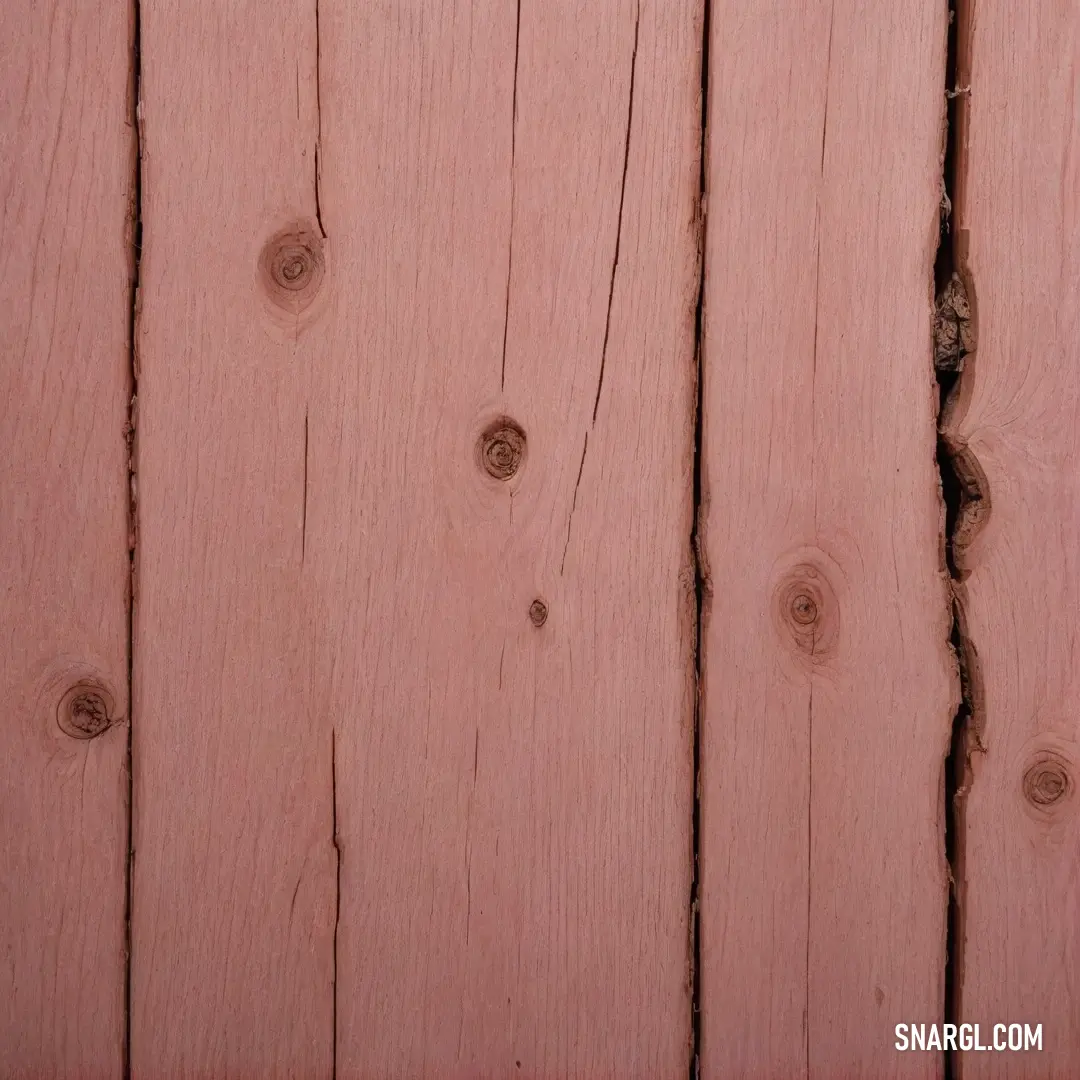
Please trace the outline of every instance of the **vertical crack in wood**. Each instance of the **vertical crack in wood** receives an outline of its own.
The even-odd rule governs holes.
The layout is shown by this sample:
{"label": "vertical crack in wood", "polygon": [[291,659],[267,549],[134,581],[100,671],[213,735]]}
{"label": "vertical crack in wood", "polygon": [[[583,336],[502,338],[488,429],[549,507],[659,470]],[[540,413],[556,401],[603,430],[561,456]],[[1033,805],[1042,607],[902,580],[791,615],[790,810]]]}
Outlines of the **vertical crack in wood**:
{"label": "vertical crack in wood", "polygon": [[[821,209],[819,192],[815,212],[815,262],[814,307],[815,322],[812,352],[810,409],[810,425],[811,429],[810,448],[810,466],[813,507],[812,523],[816,535],[818,522],[818,503],[816,481],[816,379],[820,323],[819,312],[821,254]],[[825,180],[822,173],[821,184]]]}
{"label": "vertical crack in wood", "polygon": [[335,903],[333,937],[332,977],[333,987],[332,1018],[332,1052],[331,1059],[333,1080],[337,1078],[338,1020],[338,934],[340,921],[341,899],[341,873],[342,853],[338,830],[338,813],[336,751],[336,729],[331,728],[332,840],[336,858],[335,879]]}
{"label": "vertical crack in wood", "polygon": [[306,535],[309,489],[309,415],[306,409],[304,421],[303,476],[302,531],[302,554],[301,563],[303,567],[306,557]]}
{"label": "vertical crack in wood", "polygon": [[[615,283],[621,244],[621,235],[623,226],[633,113],[633,106],[640,23],[640,0],[635,15],[634,38],[631,58],[627,117],[624,144],[624,157],[622,170],[615,242],[609,286],[600,368],[590,426],[595,427],[605,371],[610,332]],[[567,533],[559,574],[563,574],[571,533],[572,522],[588,444],[588,432],[586,432],[572,504],[567,526]]]}
{"label": "vertical crack in wood", "polygon": [[572,523],[576,506],[578,491],[582,477],[588,442],[588,431],[585,432],[583,448],[573,495],[570,513],[568,518],[566,538],[560,566],[560,576],[563,575],[571,533]]}
{"label": "vertical crack in wood", "polygon": [[325,240],[327,235],[323,222],[321,210],[321,152],[322,134],[321,111],[321,44],[319,0],[315,0],[315,68],[316,112],[317,116],[316,135],[314,154],[314,190],[316,222],[321,236]]}
{"label": "vertical crack in wood", "polygon": [[[818,526],[818,505],[816,475],[816,382],[820,329],[819,306],[821,271],[821,230],[822,216],[821,199],[824,186],[829,112],[832,49],[835,17],[835,4],[831,4],[830,11],[825,66],[825,86],[819,168],[819,180],[815,209],[815,238],[814,333],[812,349],[811,384],[810,400],[811,404],[811,486],[813,494],[813,526],[816,534]],[[811,1075],[811,1033],[810,1028],[813,853],[813,674],[810,674],[808,690],[807,764],[807,828],[806,839],[807,877],[804,1014],[805,1066],[807,1078]],[[811,649],[816,648],[816,636]]]}
{"label": "vertical crack in wood", "polygon": [[830,8],[830,16],[825,69],[826,74],[825,97],[823,115],[823,122],[820,157],[820,174],[824,177],[824,169],[828,123],[829,95],[829,83],[831,68],[831,56],[833,37],[835,9],[835,3]]}
{"label": "vertical crack in wood", "polygon": [[[964,610],[965,548],[990,511],[990,500],[985,478],[975,457],[951,432],[961,382],[973,374],[970,363],[965,373],[962,351],[954,364],[934,366],[939,387],[938,434],[936,452],[944,509],[944,559],[950,585],[952,622],[949,643],[956,657],[961,698],[952,722],[943,783],[944,846],[949,880],[946,920],[946,955],[944,977],[944,1024],[961,1023],[965,938],[964,932],[966,800],[972,779],[971,754],[981,749],[982,699],[977,653],[969,636]],[[941,295],[956,275],[966,290],[971,322],[969,342],[978,343],[974,286],[966,260],[966,236],[952,227],[951,217],[963,208],[966,157],[963,142],[966,133],[967,87],[959,87],[970,71],[969,46],[971,7],[965,0],[948,0],[948,42],[945,66],[941,236],[934,268],[935,292]],[[943,1065],[944,1080],[957,1080],[962,1064],[958,1052],[945,1050]],[[936,337],[942,328],[935,317],[933,346],[935,358],[946,351]]]}
{"label": "vertical crack in wood", "polygon": [[610,280],[601,362],[591,423],[595,426],[604,377],[610,330],[615,282],[620,251],[628,170],[633,112],[634,90],[639,37],[640,15],[640,0],[635,15],[634,40],[631,60],[626,131],[624,145],[624,157],[621,182],[616,235]]}
{"label": "vertical crack in wood", "polygon": [[515,203],[515,182],[514,178],[516,147],[518,68],[520,42],[521,4],[518,0],[516,8],[516,17],[513,90],[512,99],[510,182],[510,219],[504,317],[504,333],[503,337],[500,388],[501,392],[505,387],[505,379],[510,293],[513,255],[513,234]]}
{"label": "vertical crack in wood", "polygon": [[699,178],[697,235],[698,257],[698,292],[695,312],[693,490],[689,546],[694,568],[694,672],[692,752],[691,863],[688,922],[690,982],[690,1080],[700,1077],[701,1035],[701,929],[700,925],[701,841],[701,762],[703,682],[703,638],[707,612],[706,603],[711,593],[702,531],[704,511],[703,472],[704,334],[706,264],[706,228],[709,143],[707,122],[708,112],[711,16],[710,0],[703,0],[701,57]]}
{"label": "vertical crack in wood", "polygon": [[139,289],[141,265],[143,224],[142,205],[142,172],[143,140],[141,98],[141,0],[132,0],[129,86],[131,123],[133,134],[131,150],[131,195],[128,227],[130,231],[129,278],[130,282],[129,337],[129,407],[124,431],[127,450],[128,524],[127,641],[127,711],[128,723],[125,767],[127,772],[126,797],[127,803],[125,879],[124,944],[124,1029],[122,1037],[122,1072],[125,1080],[131,1079],[132,1008],[132,921],[134,897],[134,840],[133,689],[135,606],[137,599],[137,550],[138,532],[137,479],[137,396],[139,371],[138,338],[140,308]]}
{"label": "vertical crack in wood", "polygon": [[[466,875],[467,905],[466,916],[466,933],[465,944],[467,949],[470,941],[471,927],[471,823],[477,778],[478,768],[479,730],[477,725],[474,736],[474,751],[472,780],[467,807],[464,852]],[[459,1055],[460,1053],[460,1039],[459,1041]]]}
{"label": "vertical crack in wood", "polygon": [[[828,39],[825,62],[825,90],[819,170],[819,183],[815,204],[815,266],[814,307],[815,317],[811,377],[811,438],[810,442],[811,456],[811,483],[813,494],[813,521],[815,533],[817,529],[816,443],[816,379],[820,325],[819,318],[820,275],[821,263],[821,195],[825,180],[825,162],[828,126],[830,77],[835,8],[834,3],[830,8]],[[812,756],[812,745],[809,750]]]}

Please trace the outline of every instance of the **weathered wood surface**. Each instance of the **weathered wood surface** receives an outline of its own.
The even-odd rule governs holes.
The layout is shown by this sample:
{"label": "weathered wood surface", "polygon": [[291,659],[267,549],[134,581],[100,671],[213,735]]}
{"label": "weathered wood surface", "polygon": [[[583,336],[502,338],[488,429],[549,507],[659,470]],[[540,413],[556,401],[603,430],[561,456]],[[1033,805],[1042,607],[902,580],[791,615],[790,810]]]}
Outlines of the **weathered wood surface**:
{"label": "weathered wood surface", "polygon": [[942,770],[958,690],[948,643],[950,616],[941,549],[942,511],[934,460],[936,399],[930,347],[932,271],[937,239],[947,11],[942,3],[878,5],[872,14],[845,0],[747,6],[713,0],[711,19],[705,288],[702,541],[710,587],[703,642],[702,809],[702,1076],[939,1076],[940,1055],[896,1053],[892,1027],[901,1020],[942,1018],[947,876],[943,842]]}
{"label": "weathered wood surface", "polygon": [[659,3],[525,8],[510,5],[368,6],[308,5],[153,4],[143,16],[144,222],[139,449],[140,517],[135,679],[137,711],[132,1055],[135,1071],[329,1075],[334,1055],[339,1075],[685,1075],[691,1046],[688,969],[694,628],[690,545],[700,15]]}
{"label": "weathered wood surface", "polygon": [[1080,493],[1076,479],[1080,405],[1080,164],[1080,9],[1064,3],[1023,7],[992,0],[978,5],[968,38],[962,42],[958,84],[971,87],[964,99],[961,187],[957,197],[958,255],[974,289],[977,351],[967,362],[960,394],[948,422],[950,439],[977,463],[982,485],[982,523],[959,553],[967,634],[977,655],[973,683],[976,695],[966,812],[961,1017],[982,1024],[984,1042],[993,1023],[1042,1023],[1044,1049],[1023,1054],[970,1054],[963,1062],[963,1077],[1075,1077],[1080,1059],[1080,843],[1077,832],[1080,698],[1077,612],[1080,599]]}
{"label": "weathered wood surface", "polygon": [[127,844],[127,585],[129,577],[126,424],[129,398],[130,232],[134,146],[128,87],[131,39],[130,11],[124,4],[11,3],[0,8],[0,125],[3,252],[0,263],[0,549],[0,685],[4,699],[3,752],[0,756],[0,1073],[5,1077],[100,1077],[120,1075],[124,1038],[125,867]]}

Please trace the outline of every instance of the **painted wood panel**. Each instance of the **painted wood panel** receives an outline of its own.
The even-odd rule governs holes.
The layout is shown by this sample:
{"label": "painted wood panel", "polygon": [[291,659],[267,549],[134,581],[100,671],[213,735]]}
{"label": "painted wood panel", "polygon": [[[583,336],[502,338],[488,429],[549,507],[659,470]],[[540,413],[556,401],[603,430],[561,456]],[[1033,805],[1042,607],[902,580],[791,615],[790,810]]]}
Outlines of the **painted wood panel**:
{"label": "painted wood panel", "polygon": [[686,1076],[690,1052],[689,915],[692,788],[693,634],[691,523],[701,13],[696,4],[354,4],[322,0],[323,211],[334,254],[335,363],[322,368],[313,419],[309,556],[318,585],[320,686],[335,730],[342,889],[338,947],[338,1071],[345,1076]]}
{"label": "painted wood panel", "polygon": [[144,242],[140,272],[138,481],[139,520],[134,643],[134,841],[131,1051],[134,1076],[331,1076],[333,1057],[335,896],[331,723],[314,693],[317,612],[306,531],[310,391],[318,368],[352,359],[331,349],[332,312],[325,310],[333,252],[320,233],[316,184],[318,132],[317,40],[314,4],[157,0],[142,6],[142,199]]}
{"label": "painted wood panel", "polygon": [[1080,1054],[1080,901],[1078,703],[1077,603],[1080,598],[1080,495],[1076,466],[1080,435],[1080,223],[1080,11],[1065,3],[1022,6],[984,1],[962,9],[959,86],[971,88],[963,97],[957,254],[974,296],[977,339],[947,423],[950,442],[964,455],[979,486],[957,553],[975,696],[964,829],[963,974],[958,1011],[965,1022],[980,1023],[982,1042],[991,1042],[994,1023],[1042,1024],[1042,1052],[964,1055],[962,1076],[1062,1078],[1075,1075]]}
{"label": "painted wood panel", "polygon": [[0,553],[0,684],[5,702],[0,780],[0,1072],[6,1077],[116,1077],[123,1069],[128,773],[128,452],[125,436],[129,398],[134,143],[129,92],[132,15],[127,4],[14,3],[0,9],[4,60],[0,72],[0,184],[3,190],[0,259]]}
{"label": "painted wood panel", "polygon": [[838,2],[711,4],[703,377],[702,544],[709,587],[703,640],[701,818],[702,1076],[940,1076],[941,1056],[895,1052],[893,1026],[900,1021],[942,1019],[947,875],[944,851],[943,766],[958,689],[948,643],[950,616],[942,547],[943,512],[934,457],[936,396],[930,344],[933,268],[938,233],[947,12],[939,3],[862,5]]}

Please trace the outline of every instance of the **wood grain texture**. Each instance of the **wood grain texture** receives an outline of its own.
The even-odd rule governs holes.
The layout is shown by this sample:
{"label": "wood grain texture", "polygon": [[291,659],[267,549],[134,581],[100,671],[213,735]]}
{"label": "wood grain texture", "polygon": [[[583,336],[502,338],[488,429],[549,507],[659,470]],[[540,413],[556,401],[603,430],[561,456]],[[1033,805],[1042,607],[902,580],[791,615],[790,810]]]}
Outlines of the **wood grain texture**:
{"label": "wood grain texture", "polygon": [[[4,59],[0,74],[0,182],[2,186],[0,355],[0,628],[0,683],[4,701],[0,804],[0,1073],[5,1077],[117,1077],[122,1067],[127,823],[127,596],[129,575],[125,425],[129,398],[130,214],[134,168],[129,92],[130,11],[125,4],[11,3],[0,10]],[[59,719],[84,724],[96,737],[74,738],[59,727]]]}
{"label": "wood grain texture", "polygon": [[[693,617],[691,535],[694,326],[701,12],[698,5],[603,3],[354,4],[322,0],[324,213],[334,253],[335,363],[322,368],[313,422],[309,561],[318,584],[320,689],[336,733],[342,899],[338,943],[338,1075],[354,1077],[685,1077],[689,1058],[688,919],[692,790]],[[524,432],[524,460],[507,480],[483,469],[483,433],[506,416]],[[504,474],[514,455],[506,439],[489,462]]]}
{"label": "wood grain texture", "polygon": [[893,1026],[909,1018],[942,1018],[946,898],[942,802],[943,764],[957,695],[942,552],[942,510],[934,459],[936,401],[930,342],[933,260],[937,241],[946,9],[938,3],[876,5],[872,11],[845,1],[747,5],[713,1],[711,18],[704,341],[702,540],[710,591],[704,632],[702,762],[702,1076],[707,1077],[940,1076],[940,1056],[895,1052]]}
{"label": "wood grain texture", "polygon": [[979,463],[989,513],[960,556],[967,632],[977,656],[977,700],[966,811],[962,1020],[980,1023],[984,1043],[995,1023],[1043,1024],[1042,1052],[965,1055],[963,1077],[1060,1078],[1075,1076],[1080,1055],[1080,843],[1077,831],[1080,774],[1077,606],[1080,595],[1080,496],[1076,468],[1080,436],[1080,95],[1080,10],[1066,2],[1019,7],[990,0],[961,13],[963,67],[957,81],[971,87],[963,117],[957,251],[974,289],[978,339],[948,423],[950,439]]}
{"label": "wood grain texture", "polygon": [[317,234],[315,174],[318,126],[315,5],[174,1],[142,5],[143,258],[140,277],[138,482],[140,495],[135,637],[134,856],[131,1070],[136,1077],[329,1077],[332,1070],[336,855],[333,840],[331,724],[313,694],[315,611],[305,569],[306,406],[313,369],[331,362],[327,336],[333,323],[316,319],[326,295],[317,282],[319,261],[330,261]]}

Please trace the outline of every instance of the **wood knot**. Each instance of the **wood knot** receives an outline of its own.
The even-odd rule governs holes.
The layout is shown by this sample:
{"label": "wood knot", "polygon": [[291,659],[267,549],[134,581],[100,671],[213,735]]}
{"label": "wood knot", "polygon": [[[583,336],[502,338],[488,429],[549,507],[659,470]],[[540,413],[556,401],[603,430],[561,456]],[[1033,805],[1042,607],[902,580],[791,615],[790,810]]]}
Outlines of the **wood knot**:
{"label": "wood knot", "polygon": [[102,686],[89,682],[79,682],[68,689],[61,699],[57,709],[57,722],[63,732],[73,738],[87,740],[99,736],[113,724],[114,703],[110,694]]}
{"label": "wood knot", "polygon": [[1024,797],[1033,808],[1044,813],[1048,813],[1066,802],[1072,792],[1073,782],[1068,764],[1063,757],[1051,750],[1044,750],[1037,753],[1024,770],[1022,785]]}
{"label": "wood knot", "polygon": [[772,603],[773,621],[780,635],[792,645],[796,654],[816,664],[829,659],[835,652],[839,634],[839,605],[824,562],[804,560],[788,565],[780,575],[773,591]]}
{"label": "wood knot", "polygon": [[533,625],[538,628],[544,625],[548,616],[548,607],[542,599],[538,598],[531,603],[529,611],[529,618]]}
{"label": "wood knot", "polygon": [[478,458],[481,466],[488,475],[497,480],[508,481],[518,472],[524,459],[526,446],[526,439],[524,431],[519,424],[507,417],[500,417],[487,427],[481,435],[477,448]]}
{"label": "wood knot", "polygon": [[259,259],[259,277],[265,294],[277,308],[298,315],[312,303],[322,283],[325,267],[323,239],[316,231],[301,224],[295,224],[278,232],[266,242]]}

